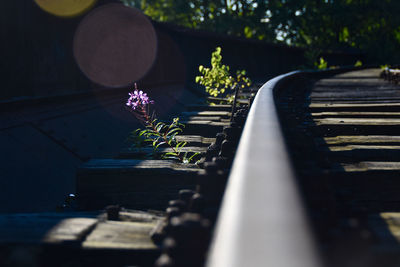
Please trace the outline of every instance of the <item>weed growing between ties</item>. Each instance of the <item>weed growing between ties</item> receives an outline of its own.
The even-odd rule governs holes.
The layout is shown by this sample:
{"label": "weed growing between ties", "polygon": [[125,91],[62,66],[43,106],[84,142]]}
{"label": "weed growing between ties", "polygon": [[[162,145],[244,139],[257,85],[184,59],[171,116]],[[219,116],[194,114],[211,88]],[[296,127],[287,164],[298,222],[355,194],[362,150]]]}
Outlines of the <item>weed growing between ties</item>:
{"label": "weed growing between ties", "polygon": [[230,104],[233,100],[234,95],[228,93],[228,89],[234,90],[237,89],[243,89],[247,87],[251,86],[251,81],[246,75],[246,71],[244,70],[237,71],[235,77],[231,76],[230,71],[230,67],[226,65],[222,64],[221,48],[218,46],[211,56],[211,68],[208,68],[201,65],[199,67],[199,71],[201,74],[201,76],[197,76],[195,81],[199,84],[204,86],[206,91],[210,96],[217,97],[221,95],[226,98],[227,98]]}
{"label": "weed growing between ties", "polygon": [[139,121],[144,125],[145,129],[137,129],[131,133],[130,140],[133,140],[135,146],[140,148],[142,146],[146,143],[151,143],[153,148],[153,152],[151,156],[153,157],[159,148],[163,146],[170,147],[172,151],[162,154],[162,159],[171,159],[178,160],[183,163],[190,163],[196,160],[200,153],[186,152],[182,152],[182,149],[186,146],[187,142],[177,142],[175,136],[182,132],[185,125],[179,122],[179,118],[174,118],[172,123],[168,124],[157,120],[155,113],[150,111],[150,105],[155,103],[142,90],[137,90],[137,85],[135,82],[135,90],[130,93],[126,105]]}

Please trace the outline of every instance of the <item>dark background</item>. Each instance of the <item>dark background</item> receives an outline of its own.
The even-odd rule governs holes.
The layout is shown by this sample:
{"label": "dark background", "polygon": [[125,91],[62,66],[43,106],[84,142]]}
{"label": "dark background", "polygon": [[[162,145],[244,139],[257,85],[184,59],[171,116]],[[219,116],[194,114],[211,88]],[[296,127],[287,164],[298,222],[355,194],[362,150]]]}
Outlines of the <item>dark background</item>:
{"label": "dark background", "polygon": [[[85,92],[101,87],[90,82],[80,71],[74,60],[72,49],[72,44],[74,33],[84,15],[76,18],[58,18],[43,11],[32,1],[5,1],[0,11],[1,26],[0,31],[1,40],[0,53],[1,58],[0,69],[2,84],[0,99],[2,101],[23,97],[56,95],[67,93]],[[144,83],[150,84],[184,80],[192,86],[199,64],[209,65],[210,55],[216,46],[222,46],[223,63],[229,65],[234,69],[246,69],[251,78],[260,80],[304,66],[305,60],[304,55],[305,49],[235,37],[224,36],[207,32],[188,29],[170,24],[153,22],[159,38],[159,47],[157,61],[152,70],[144,79]],[[332,65],[352,65],[359,59],[363,60],[364,55],[360,52],[351,52],[331,51],[320,54]],[[111,1],[100,1],[97,6]]]}

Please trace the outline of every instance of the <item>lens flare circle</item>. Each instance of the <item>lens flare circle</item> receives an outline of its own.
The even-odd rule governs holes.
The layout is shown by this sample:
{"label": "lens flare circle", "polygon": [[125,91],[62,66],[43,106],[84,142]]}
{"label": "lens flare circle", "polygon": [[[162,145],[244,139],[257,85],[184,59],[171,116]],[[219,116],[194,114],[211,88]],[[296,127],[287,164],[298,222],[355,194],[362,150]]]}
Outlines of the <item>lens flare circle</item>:
{"label": "lens flare circle", "polygon": [[97,0],[35,0],[35,3],[43,10],[53,15],[61,17],[73,17],[78,16],[84,13],[94,6]]}
{"label": "lens flare circle", "polygon": [[156,58],[157,52],[157,36],[154,27],[148,18],[136,9],[113,3],[96,8],[83,18],[75,33],[73,44],[73,50],[76,61],[83,73],[92,81],[98,84],[109,87],[124,87],[129,85],[145,76],[152,66]]}

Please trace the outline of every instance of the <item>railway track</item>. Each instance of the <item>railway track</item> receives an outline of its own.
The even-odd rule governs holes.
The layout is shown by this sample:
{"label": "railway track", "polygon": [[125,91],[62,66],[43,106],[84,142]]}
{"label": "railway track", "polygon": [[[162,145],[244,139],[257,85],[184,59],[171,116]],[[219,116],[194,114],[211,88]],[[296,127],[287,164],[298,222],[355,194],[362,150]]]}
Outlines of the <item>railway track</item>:
{"label": "railway track", "polygon": [[[399,266],[399,199],[398,195],[399,163],[398,144],[399,86],[379,78],[380,70],[374,69],[348,71],[331,77],[313,73],[296,72],[279,77],[262,88],[255,100],[246,125],[228,184],[217,232],[208,266]],[[266,108],[267,103],[275,100],[277,115],[273,107]],[[280,127],[283,131],[273,130]],[[268,119],[269,123],[261,122]]]}
{"label": "railway track", "polygon": [[399,86],[380,79],[380,69],[367,69],[348,72],[328,78],[312,81],[301,93],[296,85],[282,94],[278,100],[283,123],[290,152],[309,212],[313,226],[316,230],[317,242],[327,266],[396,266],[400,265],[399,248],[399,202],[398,191],[400,172],[398,145],[399,131]]}
{"label": "railway track", "polygon": [[[77,208],[79,212],[63,212],[56,214],[17,215],[3,216],[1,220],[5,226],[0,240],[3,247],[12,246],[2,254],[8,261],[17,249],[33,254],[37,262],[46,266],[61,266],[70,264],[116,266],[250,266],[400,266],[400,215],[399,211],[400,137],[400,99],[399,86],[380,79],[378,69],[334,70],[323,72],[294,72],[274,78],[260,88],[249,111],[245,100],[238,101],[241,105],[233,117],[228,105],[205,106],[200,104],[188,106],[180,115],[187,122],[187,136],[179,137],[188,141],[192,151],[202,152],[202,165],[180,164],[172,161],[143,159],[148,148],[136,149],[126,148],[115,158],[92,159],[83,164],[77,174],[77,200],[69,199],[65,209]],[[21,229],[27,232],[31,227],[40,227],[33,235],[21,235]]]}
{"label": "railway track", "polygon": [[[193,264],[201,266],[208,243],[211,225],[217,215],[219,201],[222,196],[223,187],[234,153],[245,118],[246,111],[239,108],[249,103],[247,98],[238,100],[237,112],[232,116],[232,105],[223,104],[224,99],[208,99],[222,104],[211,105],[206,104],[190,91],[185,91],[185,100],[195,99],[194,104],[178,107],[184,112],[176,114],[185,125],[184,135],[177,136],[177,141],[188,141],[188,146],[182,149],[202,154],[201,164],[184,164],[169,160],[160,160],[160,155],[170,150],[162,148],[155,154],[149,146],[137,148],[127,147],[114,157],[93,158],[84,162],[76,173],[76,197],[69,195],[60,212],[9,214],[0,216],[0,264],[7,266],[19,266],[27,263],[40,266],[66,266],[70,264],[88,266],[124,266],[128,264],[135,264],[141,266],[153,266],[156,260],[160,257],[158,265],[164,266],[168,260],[165,253],[159,257],[165,242],[171,242],[171,231],[185,225],[197,224],[202,235],[197,239],[203,239],[203,249],[197,248],[197,243],[186,253],[177,253],[182,256],[186,254],[196,258]],[[188,211],[192,212],[184,215],[182,221],[178,221],[178,226],[173,226],[172,219]],[[179,102],[181,93],[175,94],[171,91],[171,98]],[[171,105],[170,101],[158,101],[161,107]],[[223,156],[212,163],[213,156]],[[188,258],[182,260],[181,265],[186,265]],[[22,252],[22,258],[13,256]],[[149,159],[148,154],[153,154],[154,159]],[[218,176],[218,182],[211,180]],[[204,211],[204,217],[197,214]],[[198,231],[188,231],[189,235]]]}

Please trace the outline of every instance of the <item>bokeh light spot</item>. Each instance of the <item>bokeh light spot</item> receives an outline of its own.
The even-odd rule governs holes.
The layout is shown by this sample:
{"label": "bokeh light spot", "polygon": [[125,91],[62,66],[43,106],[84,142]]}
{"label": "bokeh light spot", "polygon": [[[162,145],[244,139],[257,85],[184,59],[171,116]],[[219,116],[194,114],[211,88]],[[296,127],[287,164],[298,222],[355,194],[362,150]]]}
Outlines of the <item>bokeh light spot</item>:
{"label": "bokeh light spot", "polygon": [[80,23],[74,37],[73,49],[75,58],[81,70],[89,79],[98,84],[108,87],[124,87],[129,85],[145,76],[152,66],[155,60],[157,52],[157,36],[154,28],[149,19],[138,10],[133,8],[127,7],[121,4],[108,4],[97,8],[90,12]]}
{"label": "bokeh light spot", "polygon": [[35,0],[35,2],[40,8],[49,13],[56,16],[63,17],[73,17],[78,16],[84,13],[94,6],[97,0]]}

